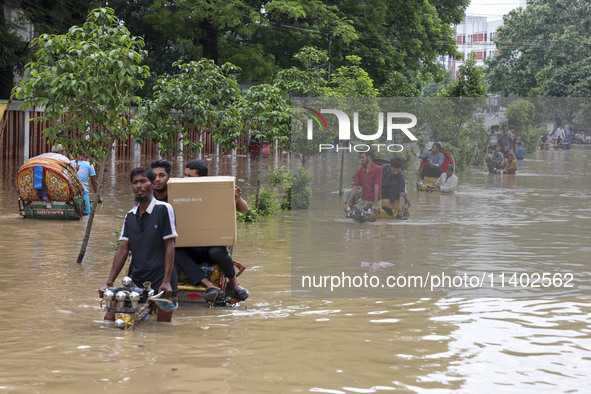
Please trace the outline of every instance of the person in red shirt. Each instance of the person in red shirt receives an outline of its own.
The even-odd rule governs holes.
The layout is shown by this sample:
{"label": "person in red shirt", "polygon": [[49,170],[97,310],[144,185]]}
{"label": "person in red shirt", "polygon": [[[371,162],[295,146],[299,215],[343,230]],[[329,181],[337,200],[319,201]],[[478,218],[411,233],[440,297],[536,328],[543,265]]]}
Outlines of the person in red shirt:
{"label": "person in red shirt", "polygon": [[354,202],[358,189],[361,185],[361,198],[359,202],[359,209],[364,210],[372,209],[372,213],[369,220],[375,221],[380,210],[381,200],[382,168],[373,162],[373,156],[371,151],[360,153],[360,159],[361,167],[356,171],[353,184],[353,188],[345,207],[346,212]]}

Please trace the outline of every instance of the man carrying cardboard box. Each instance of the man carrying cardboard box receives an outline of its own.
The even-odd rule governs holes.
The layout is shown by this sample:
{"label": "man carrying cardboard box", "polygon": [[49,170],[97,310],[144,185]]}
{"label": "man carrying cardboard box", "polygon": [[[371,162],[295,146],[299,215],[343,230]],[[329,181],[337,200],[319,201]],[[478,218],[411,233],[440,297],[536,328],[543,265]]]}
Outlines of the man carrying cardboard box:
{"label": "man carrying cardboard box", "polygon": [[[206,247],[176,247],[175,252],[175,265],[183,270],[194,285],[202,284],[206,289],[204,297],[208,302],[213,302],[224,297],[224,292],[208,280],[199,266],[200,263],[207,262],[218,264],[228,280],[228,284],[235,292],[238,298],[243,301],[247,299],[250,294],[248,290],[238,284],[232,259],[229,255],[225,246],[208,246]],[[159,160],[152,162],[151,166],[156,174],[155,189],[155,197],[163,201],[167,201],[168,197],[167,183],[170,177],[172,166],[168,161]],[[186,164],[185,177],[204,177],[208,175],[208,168],[206,163],[201,160],[192,160]],[[235,185],[235,204],[238,211],[244,213],[248,212],[248,206],[246,202],[241,196],[242,190]]]}

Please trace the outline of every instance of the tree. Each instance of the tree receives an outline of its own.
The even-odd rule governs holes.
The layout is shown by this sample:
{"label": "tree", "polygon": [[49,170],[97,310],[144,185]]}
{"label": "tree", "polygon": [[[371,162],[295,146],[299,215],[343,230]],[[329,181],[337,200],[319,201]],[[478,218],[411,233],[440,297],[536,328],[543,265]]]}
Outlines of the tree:
{"label": "tree", "polygon": [[476,66],[475,56],[473,52],[467,56],[464,64],[460,66],[458,77],[445,87],[432,98],[428,98],[421,104],[421,114],[420,118],[424,123],[422,127],[432,132],[434,140],[442,143],[443,147],[452,154],[457,168],[462,169],[472,165],[481,164],[484,154],[484,150],[486,143],[486,129],[481,118],[476,118],[475,114],[478,108],[484,106],[485,102],[486,90],[484,83],[482,68]]}
{"label": "tree", "polygon": [[536,128],[534,124],[536,108],[534,104],[523,98],[512,103],[508,106],[505,114],[508,121],[508,125],[513,129],[516,136],[526,150],[531,152],[537,149],[538,142],[540,135],[544,132],[544,128]]}
{"label": "tree", "polygon": [[68,31],[71,26],[80,24],[84,22],[88,13],[92,8],[92,1],[82,0],[14,0],[22,10],[27,21],[32,22],[36,34],[62,34]]}
{"label": "tree", "polygon": [[295,97],[316,97],[324,95],[326,87],[328,83],[327,79],[328,73],[326,67],[329,59],[326,52],[310,46],[304,46],[292,58],[302,65],[303,69],[293,66],[287,69],[280,70],[275,78],[274,83],[286,93]]}
{"label": "tree", "polygon": [[322,0],[183,0],[179,1],[161,0],[109,0],[108,4],[134,33],[144,37],[150,56],[146,62],[157,75],[172,73],[171,59],[189,62],[203,57],[211,59],[217,64],[228,62],[238,65],[244,73],[236,77],[240,83],[269,83],[277,69],[288,69],[292,63],[292,56],[307,44],[325,50],[330,60],[326,69],[329,75],[337,68],[348,63],[345,57],[354,53],[363,59],[362,66],[378,86],[385,83],[394,71],[402,72],[412,78],[431,75],[440,80],[445,74],[438,61],[438,56],[446,54],[458,56],[451,25],[461,21],[469,0],[374,0],[370,2]]}
{"label": "tree", "polygon": [[[240,66],[244,71],[244,78],[238,76],[241,83],[269,81],[277,68],[276,55],[285,53],[285,46],[272,51],[255,37],[269,37],[284,29],[291,35],[307,30],[314,31],[319,23],[329,26],[335,39],[351,40],[356,38],[354,31],[347,20],[339,12],[336,6],[331,6],[320,0],[304,0],[296,2],[292,0],[183,0],[179,1],[163,0],[137,0],[132,3],[122,0],[101,1],[113,8],[134,33],[144,36],[150,55],[146,62],[157,75],[174,72],[170,59],[188,62],[205,58],[213,60],[217,64],[232,62]],[[254,62],[245,61],[245,56],[255,56]],[[294,51],[290,51],[287,55],[289,60]],[[297,49],[303,45],[298,43]]]}
{"label": "tree", "polygon": [[[261,148],[267,144],[271,144],[277,141],[280,149],[290,150],[291,107],[283,92],[276,85],[262,84],[251,87],[244,91],[240,99],[235,103],[235,107],[238,111],[241,121],[247,126],[250,131],[250,138],[258,144]],[[234,136],[228,133],[218,136],[217,140],[221,142],[225,140],[229,143],[235,142],[243,132],[242,129],[240,134]]]}
{"label": "tree", "polygon": [[419,97],[421,93],[415,80],[415,83],[403,74],[397,71],[393,71],[384,84],[380,86],[379,91],[380,97]]}
{"label": "tree", "polygon": [[0,0],[0,97],[5,98],[9,97],[14,84],[14,71],[19,77],[23,70],[25,63],[29,60],[31,52],[30,40],[34,34],[51,33],[63,34],[71,26],[83,22],[90,9],[88,2],[81,0],[62,0],[58,1],[50,0]]}
{"label": "tree", "polygon": [[27,50],[27,43],[21,38],[17,32],[19,25],[18,21],[11,20],[6,14],[12,4],[8,1],[0,0],[0,98],[8,98],[13,87],[13,68],[20,62]]}
{"label": "tree", "polygon": [[456,79],[455,79],[438,93],[437,96],[442,97],[485,97],[487,90],[486,91],[484,76],[482,67],[476,66],[475,53],[471,52],[467,57],[462,65],[459,66],[459,72]]}
{"label": "tree", "polygon": [[524,97],[529,97],[535,92],[545,97],[587,96],[591,95],[591,18],[591,2],[576,0],[538,0],[529,2],[527,8],[514,10],[504,17],[504,24],[499,28],[496,42],[499,53],[487,61],[486,76],[492,92]]}
{"label": "tree", "polygon": [[334,45],[330,55],[337,66],[342,65],[347,54],[355,54],[363,59],[362,66],[379,87],[386,83],[393,72],[400,72],[412,76],[431,76],[438,80],[445,78],[445,71],[439,64],[438,59],[439,55],[459,56],[453,36],[452,24],[461,22],[466,8],[468,4],[468,0],[434,0],[430,1],[412,0],[376,0],[369,2],[354,0],[338,1],[340,11],[350,19],[359,39],[346,44],[338,42]]}
{"label": "tree", "polygon": [[[349,65],[338,67],[328,84],[323,77],[326,72],[322,65],[327,59],[325,52],[309,47],[305,47],[293,58],[300,60],[305,69],[301,70],[294,67],[278,74],[277,84],[287,92],[301,97],[294,104],[292,112],[291,152],[300,159],[303,167],[312,156],[319,154],[319,144],[327,144],[334,140],[338,137],[338,127],[334,116],[326,116],[327,126],[314,131],[313,138],[309,140],[307,136],[307,122],[310,115],[310,108],[338,108],[346,112],[355,112],[347,110],[353,105],[361,113],[360,128],[365,130],[375,128],[375,119],[371,116],[363,116],[366,112],[374,114],[378,112],[376,108],[378,103],[374,100],[363,102],[360,110],[356,105],[359,101],[351,102],[347,99],[360,97],[375,98],[378,92],[373,85],[373,81],[365,70],[359,66],[361,59],[356,56],[347,56]],[[318,96],[330,98],[327,100],[317,99]]]}
{"label": "tree", "polygon": [[339,67],[332,76],[329,86],[329,89],[325,91],[328,96],[347,97],[377,97],[378,91],[374,88],[373,81],[367,72],[360,66],[362,59],[357,56],[352,55],[346,57],[350,64]]}
{"label": "tree", "polygon": [[[173,63],[179,73],[161,76],[155,84],[153,98],[145,101],[141,110],[142,124],[142,131],[137,141],[141,143],[149,139],[158,144],[162,154],[167,155],[176,154],[180,149],[179,143],[183,143],[182,152],[193,155],[200,151],[203,144],[199,137],[204,130],[214,134],[214,138],[226,134],[241,135],[242,125],[238,111],[233,104],[239,97],[239,86],[233,74],[239,71],[234,65],[228,63],[218,67],[212,60],[203,59],[186,63],[180,61]],[[220,138],[221,142],[228,146],[228,139]],[[196,132],[196,137],[191,136],[190,130]]]}
{"label": "tree", "polygon": [[[47,122],[45,133],[48,138],[62,144],[73,155],[85,155],[98,166],[99,196],[101,190],[104,170],[111,157],[113,144],[117,140],[127,140],[136,130],[137,123],[131,111],[131,106],[140,103],[136,93],[143,85],[143,79],[149,75],[148,67],[141,66],[142,58],[147,54],[143,50],[143,39],[132,36],[124,25],[116,18],[112,9],[100,8],[92,11],[83,25],[71,27],[67,33],[62,35],[42,35],[32,43],[38,47],[33,60],[25,69],[25,79],[14,91],[14,96],[24,102],[24,106],[43,109],[43,115],[35,117],[33,121]],[[77,262],[82,262],[86,251],[98,200],[97,198],[87,223],[85,235]]]}

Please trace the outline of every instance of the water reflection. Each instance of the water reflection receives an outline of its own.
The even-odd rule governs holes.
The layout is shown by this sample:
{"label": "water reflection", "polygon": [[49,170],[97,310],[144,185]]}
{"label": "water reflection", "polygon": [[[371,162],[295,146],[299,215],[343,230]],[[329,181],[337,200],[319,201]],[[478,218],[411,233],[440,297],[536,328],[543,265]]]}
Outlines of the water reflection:
{"label": "water reflection", "polygon": [[[132,200],[127,174],[133,163],[116,161],[109,169],[105,205],[97,216],[86,260],[80,265],[74,264],[85,222],[44,221],[18,218],[15,185],[18,163],[1,161],[0,168],[6,176],[0,179],[0,261],[0,294],[4,311],[0,388],[8,392],[121,391],[260,393],[294,392],[365,393],[398,390],[405,392],[461,392],[584,391],[591,382],[587,372],[590,355],[591,302],[585,298],[425,298],[408,295],[398,298],[292,298],[291,227],[305,229],[302,247],[318,252],[318,266],[330,263],[329,249],[351,257],[353,273],[411,273],[428,262],[449,270],[488,271],[492,266],[509,271],[517,265],[535,270],[559,267],[588,276],[590,202],[588,192],[591,151],[580,147],[568,152],[543,151],[529,156],[516,176],[489,175],[482,169],[463,171],[456,195],[411,194],[411,218],[406,222],[387,220],[361,226],[342,219],[342,203],[332,181],[338,179],[339,165],[324,170],[314,183],[315,192],[329,200],[317,210],[281,214],[254,224],[241,224],[234,258],[249,267],[240,281],[253,292],[248,301],[235,309],[180,308],[171,325],[146,321],[134,332],[121,332],[103,321],[95,291],[105,280],[114,254],[110,242]],[[234,174],[247,194],[252,193],[257,181],[267,182],[267,169],[286,163],[285,158],[240,156],[213,158],[208,162],[216,174]],[[358,163],[352,163],[345,174],[351,174]],[[326,243],[318,247],[320,235]]]}

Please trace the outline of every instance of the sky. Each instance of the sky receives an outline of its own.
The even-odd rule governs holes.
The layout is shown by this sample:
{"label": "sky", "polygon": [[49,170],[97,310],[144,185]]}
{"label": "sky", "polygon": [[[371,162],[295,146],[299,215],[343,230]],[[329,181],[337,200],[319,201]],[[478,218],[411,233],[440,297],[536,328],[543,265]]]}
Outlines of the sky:
{"label": "sky", "polygon": [[520,0],[499,0],[497,3],[493,0],[471,0],[466,12],[467,16],[486,16],[489,20],[502,19],[502,16],[511,10],[520,6]]}

